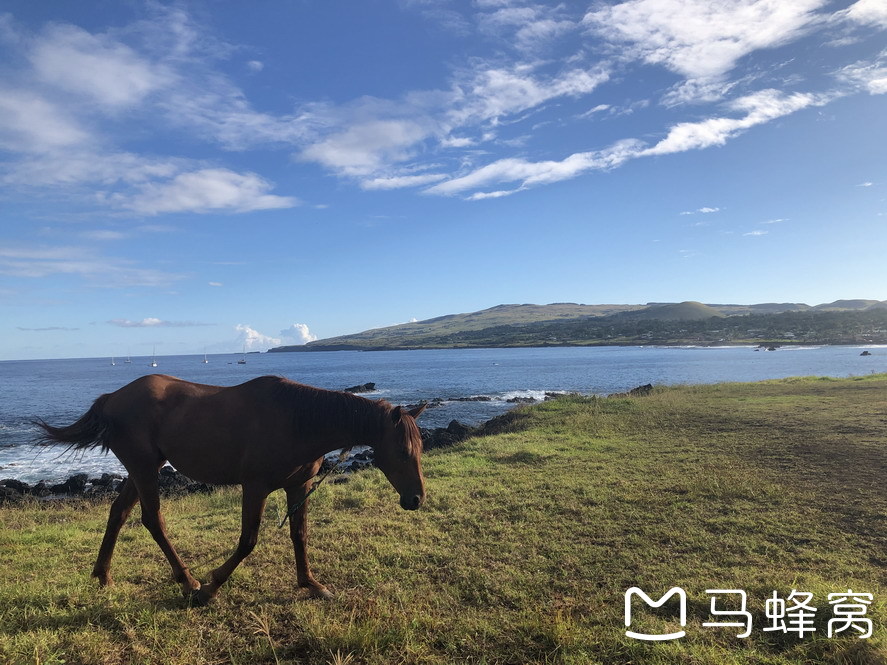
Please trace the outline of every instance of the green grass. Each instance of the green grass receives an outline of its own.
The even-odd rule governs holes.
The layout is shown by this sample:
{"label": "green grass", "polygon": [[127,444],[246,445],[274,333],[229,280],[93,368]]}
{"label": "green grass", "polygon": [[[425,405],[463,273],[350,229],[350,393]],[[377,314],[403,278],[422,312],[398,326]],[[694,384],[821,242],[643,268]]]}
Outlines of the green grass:
{"label": "green grass", "polygon": [[[297,591],[288,532],[274,528],[285,498],[272,494],[258,547],[232,577],[212,607],[186,608],[159,550],[135,518],[123,529],[112,569],[117,585],[102,590],[88,577],[104,526],[107,504],[54,503],[0,509],[0,663],[164,663],[198,665],[217,663],[692,663],[697,664],[887,663],[887,489],[885,483],[887,432],[887,374],[840,380],[815,378],[659,389],[645,398],[556,400],[521,410],[507,432],[425,455],[429,500],[416,514],[399,510],[395,494],[378,471],[361,472],[346,483],[324,485],[312,503],[310,552],[315,575],[337,594],[332,602],[307,599]],[[239,492],[229,491],[165,501],[169,537],[201,577],[234,547],[239,526]],[[646,643],[624,636],[623,594],[636,585],[656,599],[672,586],[681,586],[688,594],[687,637],[668,643]],[[776,589],[783,597],[793,589],[815,593],[817,634],[803,638],[765,632],[764,602]],[[826,595],[848,589],[874,594],[872,638],[824,637],[830,612]],[[755,623],[751,638],[736,639],[738,629],[702,627],[709,617],[707,588],[745,589]],[[668,612],[643,617],[646,627],[675,625]]]}

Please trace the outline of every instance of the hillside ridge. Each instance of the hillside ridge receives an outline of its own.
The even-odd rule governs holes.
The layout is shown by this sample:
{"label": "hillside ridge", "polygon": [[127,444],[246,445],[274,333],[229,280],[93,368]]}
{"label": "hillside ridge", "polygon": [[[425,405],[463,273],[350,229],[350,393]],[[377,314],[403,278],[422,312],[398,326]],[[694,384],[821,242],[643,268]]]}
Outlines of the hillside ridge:
{"label": "hillside ridge", "polygon": [[[352,350],[375,350],[496,346],[549,346],[610,344],[747,343],[757,340],[773,342],[842,343],[876,340],[887,324],[881,325],[879,315],[887,320],[887,300],[845,299],[813,306],[804,303],[708,304],[697,301],[670,303],[651,302],[644,304],[601,304],[593,305],[565,302],[546,304],[501,304],[478,311],[445,315],[313,341],[305,345],[275,347],[269,352]],[[849,327],[848,319],[865,314],[864,321],[856,321]],[[827,334],[817,330],[827,322]],[[870,329],[877,337],[865,336]],[[851,327],[853,332],[852,340],[848,335]],[[759,333],[762,327],[768,334]]]}

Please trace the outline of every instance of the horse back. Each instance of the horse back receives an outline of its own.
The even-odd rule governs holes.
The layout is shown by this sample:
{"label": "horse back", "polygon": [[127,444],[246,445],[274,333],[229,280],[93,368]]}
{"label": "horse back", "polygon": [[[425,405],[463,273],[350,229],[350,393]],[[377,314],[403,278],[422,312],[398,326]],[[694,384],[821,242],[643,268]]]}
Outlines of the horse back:
{"label": "horse back", "polygon": [[[149,375],[136,380],[111,394],[104,411],[122,437],[120,445],[149,447],[160,458],[167,460],[181,472],[199,481],[221,484],[240,484],[256,474],[254,469],[276,463],[285,467],[313,461],[296,459],[293,454],[290,420],[287,413],[276,405],[272,394],[277,377],[262,377],[237,386],[227,387],[194,383],[166,375]],[[112,452],[121,456],[112,444]]]}

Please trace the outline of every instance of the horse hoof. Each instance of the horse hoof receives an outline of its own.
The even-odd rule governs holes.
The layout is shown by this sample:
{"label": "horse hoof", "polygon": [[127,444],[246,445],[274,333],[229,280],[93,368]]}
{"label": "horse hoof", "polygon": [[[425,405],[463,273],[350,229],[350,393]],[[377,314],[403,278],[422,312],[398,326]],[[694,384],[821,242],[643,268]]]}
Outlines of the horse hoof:
{"label": "horse hoof", "polygon": [[326,587],[320,586],[315,587],[311,587],[308,589],[309,597],[314,598],[325,600],[332,600],[334,596]]}
{"label": "horse hoof", "polygon": [[185,595],[191,606],[200,607],[204,607],[210,604],[215,599],[215,594],[211,594],[204,588],[199,587],[191,590],[190,593]]}

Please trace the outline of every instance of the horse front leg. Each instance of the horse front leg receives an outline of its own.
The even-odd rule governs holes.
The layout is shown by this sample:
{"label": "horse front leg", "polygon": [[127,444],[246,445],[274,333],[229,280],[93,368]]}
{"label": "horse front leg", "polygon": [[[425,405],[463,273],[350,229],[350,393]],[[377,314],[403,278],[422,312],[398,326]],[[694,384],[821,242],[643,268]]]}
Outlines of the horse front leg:
{"label": "horse front leg", "polygon": [[118,495],[113,502],[110,509],[105,533],[93,571],[92,576],[97,578],[101,586],[107,586],[113,582],[109,572],[112,555],[121,529],[126,522],[132,509],[139,498],[135,484],[130,479],[125,479],[122,484]]}
{"label": "horse front leg", "polygon": [[297,581],[299,587],[308,589],[309,596],[319,598],[328,599],[332,598],[331,592],[323,585],[316,581],[311,573],[307,557],[307,515],[308,501],[306,497],[312,483],[309,481],[305,483],[285,488],[287,497],[288,511],[292,511],[297,506],[294,513],[290,517],[290,535],[293,543],[296,563]]}
{"label": "horse front leg", "polygon": [[210,572],[210,580],[191,593],[191,600],[198,605],[206,605],[216,596],[220,588],[227,580],[242,560],[250,554],[256,545],[268,491],[261,487],[244,485],[242,501],[242,521],[241,534],[235,551],[223,564]]}

